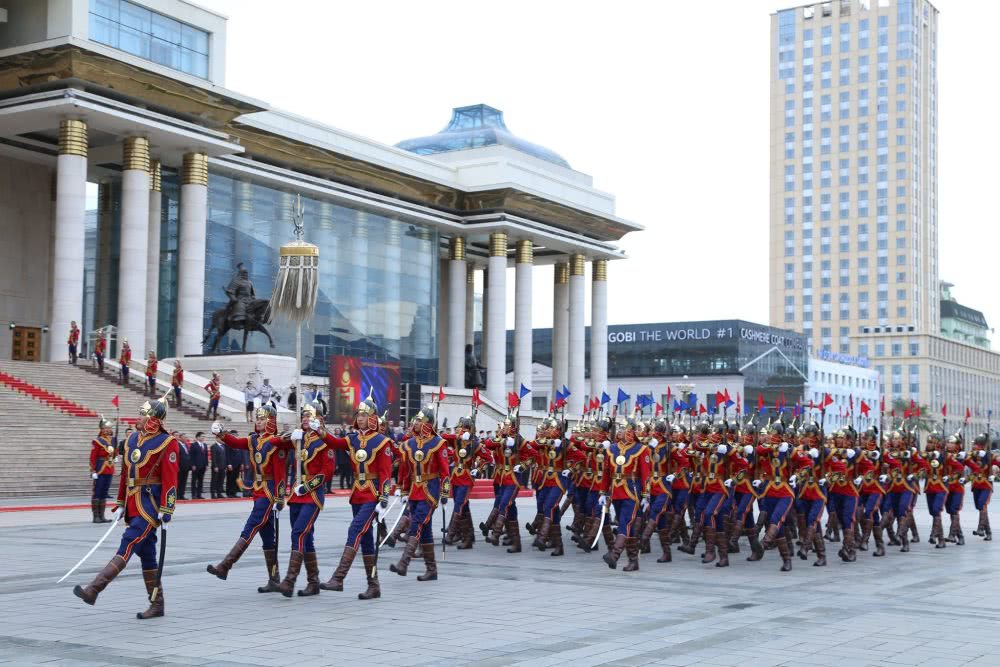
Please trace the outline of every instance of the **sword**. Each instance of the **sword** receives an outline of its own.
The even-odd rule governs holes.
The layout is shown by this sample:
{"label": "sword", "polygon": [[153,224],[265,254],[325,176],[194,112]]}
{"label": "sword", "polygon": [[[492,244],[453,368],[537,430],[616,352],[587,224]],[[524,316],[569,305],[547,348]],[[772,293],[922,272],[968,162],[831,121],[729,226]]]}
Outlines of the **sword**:
{"label": "sword", "polygon": [[74,572],[97,550],[114,529],[120,520],[121,516],[121,515],[115,518],[111,525],[104,534],[90,550],[60,579],[56,583],[60,583],[70,576]]}
{"label": "sword", "polygon": [[596,534],[593,542],[590,548],[593,550],[596,546],[602,534],[603,526],[605,522],[607,514],[607,504],[611,501],[606,501],[602,508],[601,512],[600,523]]}
{"label": "sword", "polygon": [[151,603],[155,602],[162,589],[161,582],[165,557],[167,530],[167,523],[163,522],[161,525],[161,531],[159,557],[156,579],[156,584],[151,593],[149,599]]}
{"label": "sword", "polygon": [[386,536],[378,546],[381,547],[389,538],[392,534],[395,528],[398,524],[403,514],[405,513],[406,508],[404,505],[401,509],[396,518],[394,522],[387,532]]}

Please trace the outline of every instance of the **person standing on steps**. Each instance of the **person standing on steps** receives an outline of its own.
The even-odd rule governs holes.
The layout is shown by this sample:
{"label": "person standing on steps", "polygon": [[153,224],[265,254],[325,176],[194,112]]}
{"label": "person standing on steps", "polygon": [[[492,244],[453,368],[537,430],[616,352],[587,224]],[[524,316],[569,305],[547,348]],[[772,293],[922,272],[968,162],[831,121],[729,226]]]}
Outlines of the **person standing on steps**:
{"label": "person standing on steps", "polygon": [[123,339],[120,353],[118,361],[120,365],[121,384],[124,386],[128,386],[129,382],[131,357],[132,357],[131,350],[127,339]]}
{"label": "person standing on steps", "polygon": [[156,396],[156,376],[158,363],[155,351],[150,350],[145,373],[147,385],[147,394],[151,396]]}
{"label": "person standing on steps", "polygon": [[174,397],[174,404],[176,408],[180,408],[181,404],[181,398],[183,382],[183,369],[179,359],[175,360],[171,378],[171,384]]}
{"label": "person standing on steps", "polygon": [[98,330],[97,334],[97,338],[95,342],[94,354],[97,364],[99,373],[103,375],[104,361],[107,346],[107,342],[105,334],[103,330]]}
{"label": "person standing on steps", "polygon": [[110,521],[104,515],[110,486],[115,470],[115,464],[117,460],[117,443],[114,438],[114,422],[100,417],[99,422],[99,432],[92,442],[89,460],[90,475],[93,481],[92,502],[93,523],[105,523]]}
{"label": "person standing on steps", "polygon": [[221,380],[219,375],[213,372],[211,380],[204,387],[208,394],[209,401],[206,414],[206,418],[210,418],[214,420],[218,420],[218,408],[221,395]]}
{"label": "person standing on steps", "polygon": [[67,342],[68,348],[69,363],[73,365],[77,363],[79,339],[80,339],[80,331],[75,321],[71,321],[70,329]]}

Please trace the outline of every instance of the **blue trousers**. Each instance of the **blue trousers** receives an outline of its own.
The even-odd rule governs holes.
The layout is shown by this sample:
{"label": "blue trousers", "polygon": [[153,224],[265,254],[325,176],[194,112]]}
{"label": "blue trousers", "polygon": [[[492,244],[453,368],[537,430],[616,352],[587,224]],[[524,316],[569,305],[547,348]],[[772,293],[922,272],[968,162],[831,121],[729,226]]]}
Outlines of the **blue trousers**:
{"label": "blue trousers", "polygon": [[976,510],[980,510],[988,506],[990,500],[992,495],[992,489],[973,489],[972,492]]}
{"label": "blue trousers", "polygon": [[674,490],[671,499],[671,504],[674,514],[678,514],[683,515],[687,508],[689,501],[689,489],[682,489],[678,490]]}
{"label": "blue trousers", "polygon": [[866,520],[869,519],[875,520],[877,512],[883,500],[882,494],[874,493],[869,493],[860,495],[860,503]]}
{"label": "blue trousers", "polygon": [[837,515],[844,531],[853,531],[854,524],[859,497],[847,494],[831,493],[829,496],[830,507],[831,511]]}
{"label": "blue trousers", "polygon": [[346,544],[356,550],[360,549],[363,555],[375,555],[373,523],[378,502],[367,502],[369,503],[355,504],[351,505],[353,516],[348,532]]}
{"label": "blue trousers", "polygon": [[501,488],[499,484],[494,481],[493,485],[494,499],[494,509],[500,509],[501,495]]}
{"label": "blue trousers", "polygon": [[424,500],[420,500],[414,501],[412,500],[408,502],[409,506],[411,521],[408,532],[409,537],[418,536],[420,544],[433,544],[434,542],[432,523],[435,506],[428,501]]}
{"label": "blue trousers", "polygon": [[129,374],[129,368],[126,364],[120,367],[120,374],[123,381],[127,381]]}
{"label": "blue trousers", "polygon": [[453,512],[457,515],[461,515],[469,511],[468,498],[472,486],[452,486],[452,493],[454,504]]}
{"label": "blue trousers", "polygon": [[649,520],[655,524],[656,530],[670,528],[669,519],[671,507],[671,498],[669,494],[661,494],[652,497],[649,512]]}
{"label": "blue trousers", "polygon": [[121,540],[117,553],[127,564],[133,553],[139,556],[143,570],[149,570],[156,569],[158,565],[156,526],[148,522],[140,516],[134,516],[130,520]]}
{"label": "blue trousers", "polygon": [[931,492],[926,494],[926,501],[929,514],[933,517],[939,517],[943,509],[947,494],[946,492]]}
{"label": "blue trousers", "polygon": [[93,489],[92,498],[96,500],[106,500],[109,496],[109,490],[113,475],[109,474],[99,474],[97,479],[93,481]]}
{"label": "blue trousers", "polygon": [[587,504],[586,509],[589,516],[596,518],[600,516],[600,509],[598,501],[600,494],[598,491],[592,490],[588,492]]}
{"label": "blue trousers", "polygon": [[611,501],[613,505],[618,522],[617,532],[628,537],[639,537],[639,505],[629,497],[627,499],[615,500]]}
{"label": "blue trousers", "polygon": [[963,505],[964,495],[964,491],[956,492],[949,491],[946,501],[946,510],[948,514],[956,514],[960,512]]}
{"label": "blue trousers", "polygon": [[706,508],[708,505],[711,495],[706,493],[699,493],[692,499],[689,495],[689,507],[691,502],[694,502],[694,522],[704,524],[704,517]]}
{"label": "blue trousers", "polygon": [[755,498],[754,494],[746,492],[735,492],[734,497],[735,509],[734,516],[737,523],[742,523],[743,527],[747,529],[752,529],[755,525],[755,521],[753,511],[753,502]]}
{"label": "blue trousers", "polygon": [[252,510],[241,533],[241,538],[248,542],[252,541],[255,535],[259,533],[261,537],[263,549],[275,549],[274,522],[273,504],[265,496],[254,499]]}
{"label": "blue trousers", "polygon": [[315,552],[314,537],[314,525],[321,509],[314,503],[288,503],[291,531],[291,549],[305,553]]}
{"label": "blue trousers", "polygon": [[773,525],[779,526],[777,536],[784,536],[784,522],[791,508],[792,502],[792,497],[765,497],[760,498],[759,502],[761,510],[768,513],[768,526]]}
{"label": "blue trousers", "polygon": [[180,386],[174,386],[173,389],[175,400],[179,405],[179,402],[180,404],[182,391]]}
{"label": "blue trousers", "polygon": [[539,488],[536,493],[539,504],[539,512],[556,522],[560,520],[559,516],[560,504],[563,496],[563,492],[561,488],[557,486]]}
{"label": "blue trousers", "polygon": [[517,512],[516,499],[520,488],[515,484],[500,486],[499,497],[499,510],[501,515],[505,516],[507,520],[516,520],[518,517]]}
{"label": "blue trousers", "polygon": [[904,517],[911,509],[914,494],[910,491],[903,491],[901,492],[895,492],[888,494],[890,501],[890,506],[894,514],[897,519]]}
{"label": "blue trousers", "polygon": [[724,493],[711,493],[709,494],[701,494],[699,500],[704,500],[704,506],[700,515],[702,519],[704,527],[713,527],[717,530],[724,530],[724,519],[727,513],[726,506],[729,505],[728,500],[728,494]]}
{"label": "blue trousers", "polygon": [[[824,507],[827,503],[821,499],[817,500],[801,499],[795,499],[796,512],[801,516],[805,518],[807,526],[813,526],[821,520]],[[832,504],[834,498],[832,493],[828,502]],[[831,512],[833,511],[831,506]]]}
{"label": "blue trousers", "polygon": [[147,381],[149,388],[155,392],[156,386],[156,381],[155,377],[149,376],[148,375],[147,380]]}

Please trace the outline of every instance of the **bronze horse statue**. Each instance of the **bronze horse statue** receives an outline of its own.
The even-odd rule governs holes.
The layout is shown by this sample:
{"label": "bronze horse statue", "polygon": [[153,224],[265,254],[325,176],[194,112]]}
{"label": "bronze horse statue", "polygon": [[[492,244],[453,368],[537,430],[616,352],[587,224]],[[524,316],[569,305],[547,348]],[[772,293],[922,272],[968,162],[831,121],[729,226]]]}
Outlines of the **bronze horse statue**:
{"label": "bronze horse statue", "polygon": [[231,305],[219,309],[212,313],[210,326],[202,342],[203,347],[214,330],[216,334],[210,353],[217,352],[220,341],[231,330],[243,330],[243,340],[242,351],[247,352],[247,341],[249,333],[259,331],[267,337],[271,349],[275,347],[272,337],[264,325],[270,323],[270,316],[269,299],[254,299],[246,305],[244,318],[235,320],[231,317]]}

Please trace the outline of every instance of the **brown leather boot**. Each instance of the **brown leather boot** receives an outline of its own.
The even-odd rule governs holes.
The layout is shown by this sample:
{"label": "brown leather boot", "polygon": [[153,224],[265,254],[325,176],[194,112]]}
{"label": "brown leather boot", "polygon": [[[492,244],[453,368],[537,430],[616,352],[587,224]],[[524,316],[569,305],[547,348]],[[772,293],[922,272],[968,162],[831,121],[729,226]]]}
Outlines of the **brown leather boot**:
{"label": "brown leather boot", "polygon": [[702,564],[707,564],[715,561],[716,557],[715,551],[716,549],[716,531],[714,525],[704,527],[703,531],[705,536],[706,549],[701,561]]}
{"label": "brown leather boot", "polygon": [[458,541],[459,537],[459,523],[462,516],[454,512],[452,512],[444,538],[447,544],[452,545]]}
{"label": "brown leather boot", "polygon": [[533,536],[537,534],[544,518],[544,514],[540,512],[537,512],[532,521],[524,525],[528,533]]}
{"label": "brown leather boot", "polygon": [[898,526],[897,533],[901,542],[901,547],[900,552],[906,553],[910,551],[909,540],[909,514],[902,516],[898,521]]}
{"label": "brown leather boot", "polygon": [[642,553],[651,553],[651,547],[650,543],[652,534],[656,531],[656,521],[651,519],[646,522],[641,536],[640,545]]}
{"label": "brown leather boot", "polygon": [[910,542],[914,544],[919,543],[920,540],[918,530],[914,519],[911,514],[908,521],[909,527],[911,534]]}
{"label": "brown leather boot", "polygon": [[628,560],[628,564],[622,568],[626,572],[639,571],[639,557],[640,549],[639,538],[635,537],[626,537],[625,550]]}
{"label": "brown leather boot", "polygon": [[582,520],[579,538],[576,542],[576,546],[581,549],[586,553],[592,551],[591,546],[596,536],[597,524],[592,517],[586,517]]}
{"label": "brown leather boot", "polygon": [[727,553],[730,554],[740,553],[739,540],[742,531],[741,527],[741,523],[730,517],[726,517]]}
{"label": "brown leather boot", "polygon": [[365,592],[358,594],[358,600],[364,600],[375,599],[380,598],[380,586],[377,574],[377,555],[363,555],[363,561],[365,569],[367,581],[367,588]]}
{"label": "brown leather boot", "polygon": [[495,546],[500,546],[500,537],[505,532],[506,522],[506,518],[503,514],[497,513],[491,526],[491,530],[486,540],[486,541]]}
{"label": "brown leather boot", "polygon": [[868,523],[872,525],[872,534],[875,545],[875,549],[872,553],[873,557],[885,557],[885,546],[883,540],[882,530],[883,531],[881,520],[878,524],[875,524],[873,519],[869,519]]}
{"label": "brown leather boot", "polygon": [[396,543],[406,535],[410,524],[410,519],[409,514],[401,518],[396,528],[392,532],[386,541],[386,545],[390,547],[395,547]]}
{"label": "brown leather boot", "polygon": [[475,539],[475,532],[469,508],[466,508],[465,512],[461,515],[458,549],[472,549]]}
{"label": "brown leather boot", "polygon": [[768,526],[764,537],[761,543],[762,546],[765,551],[777,546],[777,542],[782,541],[778,539],[779,526],[776,523]]}
{"label": "brown leather boot", "polygon": [[564,551],[562,533],[562,528],[557,520],[552,523],[548,536],[549,542],[553,550],[550,555],[556,557],[564,555]]}
{"label": "brown leather boot", "polygon": [[831,514],[829,519],[827,529],[830,534],[829,541],[834,542],[841,542],[841,526],[839,516],[835,514]]}
{"label": "brown leather boot", "polygon": [[892,520],[895,519],[894,515],[890,514],[891,519],[885,526],[885,530],[888,536],[888,541],[887,543],[891,546],[901,546],[901,542],[899,540],[896,532],[893,525]]}
{"label": "brown leather boot", "polygon": [[794,545],[799,535],[798,531],[799,521],[799,516],[795,509],[793,504],[784,523],[785,532],[786,536],[790,538],[790,542]]}
{"label": "brown leather boot", "polygon": [[808,534],[807,518],[804,514],[796,513],[795,516],[795,522],[796,530],[795,534],[791,535],[793,542],[797,544],[801,547],[804,546],[807,550],[809,545]]}
{"label": "brown leather boot", "polygon": [[811,531],[812,543],[817,557],[812,566],[821,567],[827,565],[825,550],[825,541],[814,526]]}
{"label": "brown leather boot", "polygon": [[718,562],[716,563],[716,567],[729,567],[729,552],[728,548],[729,542],[726,532],[724,531],[716,531],[716,544],[718,555]]}
{"label": "brown leather boot", "polygon": [[[789,537],[787,535],[775,538],[776,546],[783,563],[779,571],[787,572],[792,570],[792,561],[791,556],[792,550]],[[776,527],[772,525],[769,529],[769,535],[770,533],[770,528]]]}
{"label": "brown leather boot", "polygon": [[814,543],[813,537],[816,532],[815,526],[808,526],[803,533],[803,538],[800,543],[800,546],[797,552],[798,557],[802,560],[808,560],[808,550]]}
{"label": "brown leather boot", "polygon": [[92,523],[100,523],[98,516],[98,505],[99,501],[96,499],[92,499],[91,503],[92,515]]}
{"label": "brown leather boot", "polygon": [[98,596],[107,586],[112,581],[124,570],[126,561],[116,554],[95,577],[91,583],[85,586],[76,585],[73,591],[75,595],[89,605],[94,605]]}
{"label": "brown leather boot", "polygon": [[984,541],[992,541],[991,527],[989,522],[988,507],[983,507],[980,511],[980,515],[983,522],[983,529],[981,535],[984,539]]}
{"label": "brown leather boot", "polygon": [[549,517],[543,516],[539,526],[533,531],[535,538],[532,544],[533,547],[541,551],[545,551],[547,547],[546,541],[551,533],[553,522]]}
{"label": "brown leather boot", "polygon": [[865,519],[863,516],[858,520],[861,526],[861,535],[857,542],[857,549],[864,551],[868,551],[868,544],[873,528],[871,519]]}
{"label": "brown leather boot", "polygon": [[264,549],[263,552],[268,575],[268,583],[264,586],[257,588],[258,593],[279,592],[279,573],[277,559],[277,553],[275,549]]}
{"label": "brown leather boot", "polygon": [[157,569],[142,570],[143,580],[149,597],[150,603],[149,607],[144,611],[136,614],[136,618],[140,620],[145,620],[164,616],[165,611],[164,598],[162,587],[162,582],[157,583]]}
{"label": "brown leather boot", "polygon": [[610,569],[617,569],[617,563],[625,546],[626,540],[626,536],[620,533],[616,537],[608,553],[601,557]]}
{"label": "brown leather boot", "polygon": [[521,552],[522,548],[518,522],[516,520],[506,521],[506,533],[510,539],[510,546],[507,550],[508,553],[517,553]]}
{"label": "brown leather boot", "polygon": [[319,588],[322,590],[337,591],[343,591],[343,581],[346,576],[357,553],[355,549],[349,546],[345,546],[339,563],[331,577],[327,582],[320,584]]}
{"label": "brown leather boot", "polygon": [[299,551],[292,551],[290,554],[288,568],[285,577],[279,585],[279,591],[286,597],[292,597],[294,591],[295,583],[300,572],[303,561],[303,553]]}
{"label": "brown leather boot", "polygon": [[416,551],[418,546],[418,536],[410,536],[398,563],[390,565],[390,571],[406,577],[408,566]]}
{"label": "brown leather boot", "polygon": [[610,517],[605,522],[605,524],[601,530],[603,540],[607,548],[610,550],[613,543],[615,539],[615,535],[610,524]]}
{"label": "brown leather boot", "polygon": [[764,554],[764,550],[761,544],[758,535],[758,531],[754,528],[749,529],[745,529],[744,533],[748,538],[749,543],[751,550],[751,555],[746,558],[746,560],[752,562],[761,560]]}
{"label": "brown leather boot", "polygon": [[672,540],[672,543],[687,544],[690,542],[690,538],[686,521],[683,512],[682,512],[675,517],[677,522]]}
{"label": "brown leather boot", "polygon": [[320,584],[319,569],[316,552],[306,552],[304,555],[304,561],[307,578],[307,584],[305,588],[298,591],[297,595],[301,597],[318,595],[320,592]]}
{"label": "brown leather boot", "polygon": [[946,548],[946,541],[944,537],[942,520],[940,515],[932,518],[932,536],[935,548],[939,549]]}
{"label": "brown leather boot", "polygon": [[691,532],[690,539],[687,543],[678,547],[678,551],[686,553],[690,555],[694,555],[702,533],[703,531],[703,525],[699,523],[694,525]]}
{"label": "brown leather boot", "polygon": [[657,563],[667,563],[672,562],[671,545],[671,532],[669,528],[665,528],[657,531],[663,553],[661,557],[657,559]]}
{"label": "brown leather boot", "polygon": [[232,567],[240,558],[249,546],[249,542],[240,537],[228,553],[218,565],[209,564],[205,570],[211,574],[222,580],[226,580],[229,572]]}
{"label": "brown leather boot", "polygon": [[493,524],[496,519],[499,512],[498,508],[493,508],[487,519],[479,524],[479,527],[482,532],[483,537],[488,537],[491,528]]}
{"label": "brown leather boot", "polygon": [[418,581],[432,581],[437,580],[438,575],[435,557],[435,545],[432,543],[428,544],[422,544],[421,547],[426,568],[425,573],[416,577]]}

